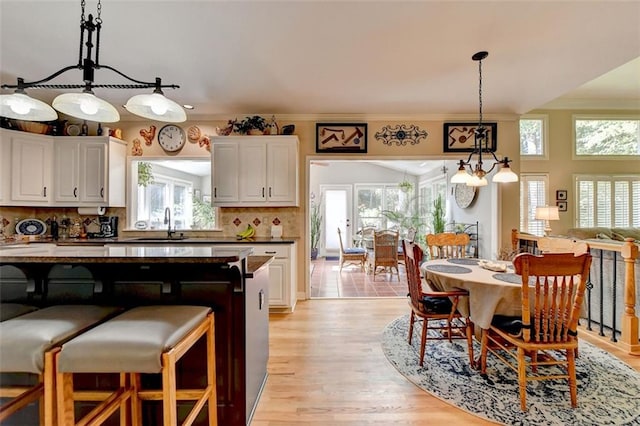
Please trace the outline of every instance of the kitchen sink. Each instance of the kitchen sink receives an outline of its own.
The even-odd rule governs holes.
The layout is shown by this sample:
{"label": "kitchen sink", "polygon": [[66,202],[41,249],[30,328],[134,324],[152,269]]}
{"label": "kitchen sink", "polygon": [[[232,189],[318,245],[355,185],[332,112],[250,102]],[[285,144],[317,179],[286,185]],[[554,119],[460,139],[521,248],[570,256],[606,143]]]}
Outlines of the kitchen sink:
{"label": "kitchen sink", "polygon": [[145,237],[133,238],[132,241],[143,242],[164,242],[183,241],[188,239],[188,237],[182,236],[177,236],[173,237]]}

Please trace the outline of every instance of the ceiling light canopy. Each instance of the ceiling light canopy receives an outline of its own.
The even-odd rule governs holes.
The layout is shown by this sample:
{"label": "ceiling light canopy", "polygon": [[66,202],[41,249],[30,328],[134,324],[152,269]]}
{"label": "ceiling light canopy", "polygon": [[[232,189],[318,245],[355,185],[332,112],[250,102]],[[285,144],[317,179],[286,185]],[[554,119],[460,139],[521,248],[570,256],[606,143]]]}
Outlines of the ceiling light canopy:
{"label": "ceiling light canopy", "polygon": [[[458,172],[452,176],[451,183],[463,183],[469,186],[486,186],[488,183],[486,175],[499,165],[499,170],[493,178],[493,182],[501,183],[514,182],[518,181],[518,177],[511,169],[509,164],[512,160],[507,157],[501,160],[497,158],[494,152],[488,146],[488,138],[487,129],[483,123],[482,100],[482,60],[488,56],[488,52],[482,51],[477,53],[472,56],[473,61],[478,61],[479,67],[479,121],[477,126],[474,130],[474,146],[473,150],[469,155],[466,161],[459,159],[459,165]],[[482,157],[483,152],[488,152],[493,156],[494,163],[489,170],[484,171]],[[474,168],[471,161],[474,154],[478,155],[478,160]]]}
{"label": "ceiling light canopy", "polygon": [[[9,118],[34,121],[49,121],[57,119],[56,110],[70,116],[86,120],[108,123],[120,121],[120,115],[114,106],[94,94],[93,88],[122,89],[154,89],[152,94],[133,96],[126,104],[127,110],[133,114],[149,119],[164,122],[186,122],[186,113],[182,107],[164,96],[162,89],[167,88],[177,89],[179,85],[164,85],[157,76],[154,82],[147,82],[134,79],[112,67],[99,62],[101,19],[101,0],[98,0],[97,8],[98,14],[95,22],[91,13],[85,20],[85,0],[81,0],[81,31],[78,63],[61,69],[41,80],[26,83],[23,78],[18,78],[16,85],[3,84],[1,89],[16,89],[14,94],[0,96],[0,115]],[[65,93],[56,97],[52,104],[53,108],[45,103],[27,95],[24,89],[84,89],[80,92]],[[100,69],[109,69],[132,83],[94,84],[94,73]],[[45,84],[62,74],[73,69],[82,70],[84,83],[80,84]],[[92,51],[94,47],[93,37],[96,32],[95,57]]]}

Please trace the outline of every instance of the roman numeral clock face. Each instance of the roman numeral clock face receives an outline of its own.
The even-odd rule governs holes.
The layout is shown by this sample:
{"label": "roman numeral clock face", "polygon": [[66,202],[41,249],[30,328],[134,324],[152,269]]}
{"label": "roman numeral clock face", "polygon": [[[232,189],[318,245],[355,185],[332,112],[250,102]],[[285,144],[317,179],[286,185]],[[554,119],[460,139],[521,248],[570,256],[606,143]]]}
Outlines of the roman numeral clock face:
{"label": "roman numeral clock face", "polygon": [[181,127],[176,125],[171,124],[165,126],[161,128],[158,134],[158,141],[160,145],[165,151],[170,152],[175,152],[181,150],[185,144],[186,138],[185,131]]}

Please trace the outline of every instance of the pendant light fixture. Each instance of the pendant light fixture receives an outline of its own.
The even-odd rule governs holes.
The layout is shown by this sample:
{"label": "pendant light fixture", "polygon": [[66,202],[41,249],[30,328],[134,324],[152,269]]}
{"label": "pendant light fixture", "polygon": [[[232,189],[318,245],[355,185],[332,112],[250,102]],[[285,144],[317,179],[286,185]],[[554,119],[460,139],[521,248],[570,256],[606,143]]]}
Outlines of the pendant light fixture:
{"label": "pendant light fixture", "polygon": [[[48,121],[57,119],[56,110],[70,116],[85,120],[108,123],[120,121],[120,116],[116,108],[108,102],[96,96],[93,91],[94,88],[120,89],[154,89],[152,94],[133,96],[124,107],[131,113],[152,120],[177,123],[186,121],[186,113],[180,105],[164,96],[162,88],[176,89],[180,86],[162,84],[161,79],[156,77],[154,82],[140,81],[132,78],[113,67],[99,63],[101,19],[101,0],[97,4],[97,15],[95,22],[91,13],[85,20],[85,0],[81,0],[81,31],[78,63],[61,69],[41,80],[25,82],[23,78],[18,78],[16,85],[3,84],[1,89],[15,89],[15,93],[8,95],[0,95],[0,115],[9,118],[34,121]],[[45,103],[27,95],[24,89],[84,89],[80,92],[64,93],[55,98],[51,107]],[[95,84],[94,79],[95,70],[109,69],[132,83]],[[83,74],[83,84],[46,84],[62,74],[75,69],[81,70]],[[95,43],[95,56],[93,51],[94,45],[94,31],[96,36]]]}
{"label": "pendant light fixture", "polygon": [[[479,66],[479,121],[474,133],[475,138],[473,151],[469,155],[466,161],[459,159],[459,167],[457,173],[452,176],[451,183],[463,183],[469,186],[486,186],[488,182],[486,177],[496,166],[500,165],[498,173],[494,176],[492,180],[499,183],[514,182],[518,181],[518,177],[510,168],[509,163],[512,161],[505,157],[501,160],[498,159],[493,151],[488,148],[487,128],[483,125],[482,96],[482,60],[488,56],[488,52],[482,51],[473,55],[472,59],[478,62]],[[484,171],[482,157],[483,152],[488,152],[493,156],[494,163],[489,170]],[[475,166],[472,165],[471,160],[474,154],[478,156],[478,160]]]}

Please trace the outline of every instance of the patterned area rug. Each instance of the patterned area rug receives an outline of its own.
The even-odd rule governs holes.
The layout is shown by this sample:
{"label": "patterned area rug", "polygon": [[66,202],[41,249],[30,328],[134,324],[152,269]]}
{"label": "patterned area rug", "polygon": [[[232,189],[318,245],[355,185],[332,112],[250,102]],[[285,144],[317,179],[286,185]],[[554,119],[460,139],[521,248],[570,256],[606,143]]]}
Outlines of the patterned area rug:
{"label": "patterned area rug", "polygon": [[[419,367],[419,335],[422,329],[419,322],[415,328],[411,347],[407,343],[408,323],[408,314],[395,320],[385,327],[382,337],[382,348],[387,358],[402,375],[422,389],[440,399],[472,414],[493,421],[509,425],[640,425],[640,374],[626,364],[604,351],[584,341],[580,341],[579,354],[576,364],[578,387],[578,408],[571,409],[567,380],[531,382],[527,383],[527,412],[520,411],[517,375],[489,354],[486,377],[470,367],[466,350],[466,341],[428,341],[424,365]],[[480,355],[480,346],[476,342],[474,349],[476,355]]]}

